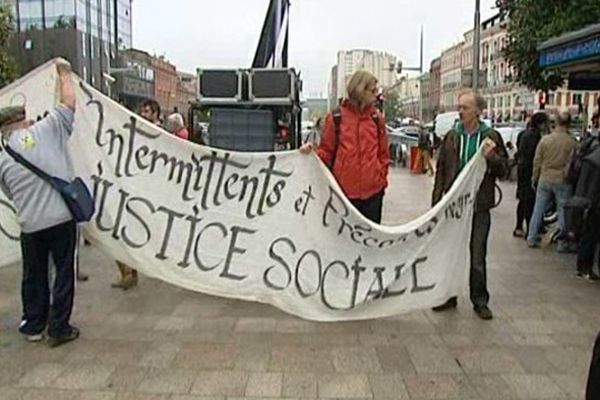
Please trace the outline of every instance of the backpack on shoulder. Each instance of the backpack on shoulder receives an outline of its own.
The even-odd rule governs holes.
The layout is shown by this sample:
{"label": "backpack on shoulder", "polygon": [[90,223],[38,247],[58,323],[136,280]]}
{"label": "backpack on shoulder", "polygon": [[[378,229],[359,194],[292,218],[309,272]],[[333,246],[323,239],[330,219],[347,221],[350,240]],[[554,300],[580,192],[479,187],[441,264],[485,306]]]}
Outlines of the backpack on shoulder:
{"label": "backpack on shoulder", "polygon": [[[328,166],[330,170],[333,170],[335,163],[337,155],[339,145],[339,141],[341,129],[341,125],[342,119],[341,109],[338,107],[332,111],[332,115],[334,123],[335,133],[334,151],[332,159],[331,164]],[[381,131],[379,123],[379,117],[377,112],[373,112],[371,117],[375,123],[377,128],[378,134],[381,134]]]}

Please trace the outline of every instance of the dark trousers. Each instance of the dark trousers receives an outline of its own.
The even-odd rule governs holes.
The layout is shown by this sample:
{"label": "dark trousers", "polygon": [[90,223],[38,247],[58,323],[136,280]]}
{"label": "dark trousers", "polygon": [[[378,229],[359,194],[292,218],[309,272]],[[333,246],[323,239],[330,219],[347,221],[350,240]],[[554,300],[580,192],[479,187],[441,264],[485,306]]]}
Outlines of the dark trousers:
{"label": "dark trousers", "polygon": [[[585,274],[590,274],[593,270],[594,261],[600,242],[600,218],[597,214],[592,214],[586,224],[586,228],[580,241],[577,256],[577,267],[578,271]],[[598,267],[600,270],[600,254],[598,254]]]}
{"label": "dark trousers", "polygon": [[[21,238],[21,245],[23,262],[22,299],[24,315],[24,320],[19,332],[30,335],[42,333],[48,325],[48,335],[54,337],[62,336],[70,333],[71,329],[69,322],[73,305],[75,272],[77,251],[77,230],[75,222],[71,221],[44,230],[31,233],[22,233]],[[55,279],[52,291],[52,303],[50,306],[50,292],[48,278],[48,271],[49,257],[52,257],[56,270]]]}
{"label": "dark trousers", "polygon": [[350,199],[351,203],[360,211],[363,216],[372,221],[379,224],[381,223],[382,215],[382,204],[384,192],[382,191],[373,196],[364,200],[360,200]]}
{"label": "dark trousers", "polygon": [[516,229],[523,229],[523,223],[525,223],[528,230],[535,204],[535,194],[532,189],[532,196],[523,196],[519,200],[517,208],[517,218]]}
{"label": "dark trousers", "polygon": [[600,399],[600,332],[595,342],[592,358],[588,379],[586,394],[586,400],[595,400]]}
{"label": "dark trousers", "polygon": [[486,266],[487,246],[491,223],[491,219],[490,211],[476,211],[473,218],[472,229],[470,244],[470,298],[475,308],[487,306],[489,299],[489,294],[487,290],[487,277]]}

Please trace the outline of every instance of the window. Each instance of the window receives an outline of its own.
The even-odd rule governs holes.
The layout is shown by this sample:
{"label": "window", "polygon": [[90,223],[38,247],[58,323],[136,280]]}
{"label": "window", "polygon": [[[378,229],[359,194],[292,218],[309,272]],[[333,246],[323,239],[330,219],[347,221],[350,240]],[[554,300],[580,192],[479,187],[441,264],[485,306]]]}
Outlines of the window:
{"label": "window", "polygon": [[83,69],[83,79],[86,83],[88,80],[87,68],[84,64]]}
{"label": "window", "polygon": [[33,48],[33,44],[32,40],[28,39],[24,41],[24,49],[27,50],[31,50]]}
{"label": "window", "polygon": [[554,93],[550,93],[548,96],[548,99],[547,104],[550,105],[555,105],[555,95]]}
{"label": "window", "polygon": [[87,51],[86,38],[86,34],[83,34],[82,32],[81,36],[82,40],[81,39],[82,47],[82,57],[86,58],[87,56]]}
{"label": "window", "polygon": [[558,107],[562,106],[562,93],[558,92],[556,95],[556,104]]}
{"label": "window", "polygon": [[572,97],[572,103],[573,105],[577,105],[582,104],[583,100],[583,98],[582,94],[578,93],[574,93]]}

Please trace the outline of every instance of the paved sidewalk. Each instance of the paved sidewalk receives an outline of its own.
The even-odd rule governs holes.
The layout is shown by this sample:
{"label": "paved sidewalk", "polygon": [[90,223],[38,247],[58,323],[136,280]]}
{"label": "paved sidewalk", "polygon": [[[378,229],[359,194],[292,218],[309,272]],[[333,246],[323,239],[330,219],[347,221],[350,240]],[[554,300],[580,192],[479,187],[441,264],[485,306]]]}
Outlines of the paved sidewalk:
{"label": "paved sidewalk", "polygon": [[[109,288],[116,275],[116,268],[108,258],[89,246],[82,250],[82,266],[91,281],[78,285],[73,323],[82,329],[82,337],[76,342],[51,350],[43,344],[28,344],[17,334],[20,312],[20,266],[0,269],[0,399],[171,399],[176,400],[209,399],[333,398],[356,399],[582,399],[593,341],[600,326],[600,285],[574,278],[574,256],[527,248],[523,240],[511,238],[514,221],[514,185],[505,184],[503,203],[493,214],[488,276],[495,320],[488,322],[480,321],[472,311],[467,296],[462,296],[458,310],[435,315],[428,310],[381,320],[339,323],[317,323],[301,320],[266,305],[218,298],[191,292],[142,276],[138,288],[125,292]],[[385,206],[385,223],[396,224],[413,218],[429,207],[432,178],[409,175],[405,169],[393,169]]]}

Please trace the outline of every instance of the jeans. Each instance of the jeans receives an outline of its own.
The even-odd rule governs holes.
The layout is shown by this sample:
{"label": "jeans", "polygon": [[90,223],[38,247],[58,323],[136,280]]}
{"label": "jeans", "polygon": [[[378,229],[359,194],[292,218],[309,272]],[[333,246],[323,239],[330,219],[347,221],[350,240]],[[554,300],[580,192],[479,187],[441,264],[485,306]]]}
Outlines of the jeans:
{"label": "jeans", "polygon": [[383,199],[384,191],[382,191],[374,195],[369,198],[362,200],[354,199],[350,199],[351,203],[357,208],[360,213],[368,219],[378,224],[382,223],[381,222],[382,214],[382,203]]}
{"label": "jeans", "polygon": [[473,218],[472,229],[470,244],[470,298],[472,303],[475,308],[479,308],[487,305],[490,297],[487,288],[487,275],[486,266],[487,246],[491,225],[491,221],[490,210],[484,211],[476,211]]}
{"label": "jeans", "polygon": [[537,189],[535,205],[527,238],[527,242],[531,245],[537,244],[537,238],[543,221],[544,213],[552,199],[554,198],[555,200],[559,218],[559,226],[562,234],[565,232],[564,206],[566,202],[572,194],[572,189],[570,185],[562,183],[554,183],[540,182]]}
{"label": "jeans", "polygon": [[[73,305],[75,272],[77,252],[77,228],[75,222],[71,221],[41,231],[21,234],[21,245],[23,262],[22,295],[24,322],[20,328],[20,332],[27,335],[35,335],[43,332],[48,324],[48,335],[52,337],[59,337],[70,333],[71,329],[69,322]],[[50,295],[48,273],[49,256],[53,258],[56,271],[52,292],[52,304],[50,304]]]}

